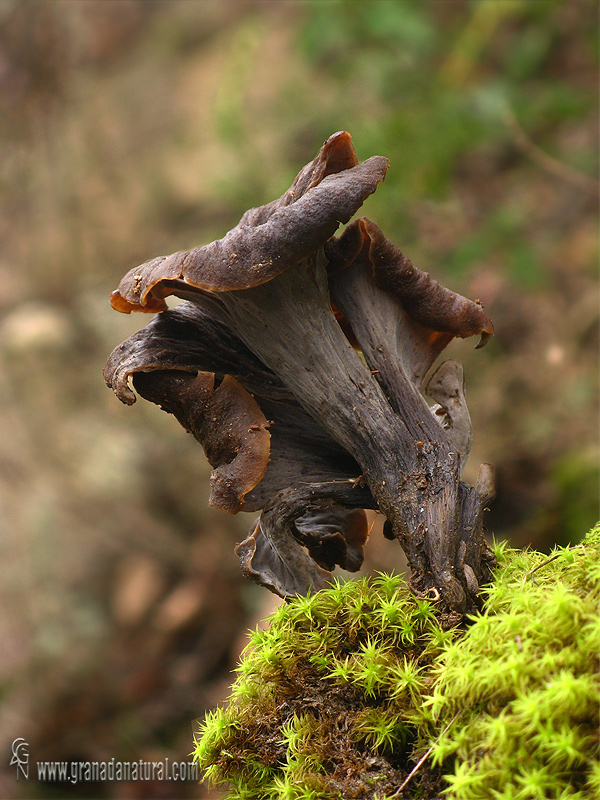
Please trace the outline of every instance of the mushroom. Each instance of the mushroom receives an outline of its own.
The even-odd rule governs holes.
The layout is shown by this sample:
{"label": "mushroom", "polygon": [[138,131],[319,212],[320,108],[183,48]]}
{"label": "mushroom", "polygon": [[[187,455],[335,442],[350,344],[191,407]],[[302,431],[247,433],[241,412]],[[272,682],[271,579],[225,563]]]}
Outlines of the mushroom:
{"label": "mushroom", "polygon": [[[227,509],[262,507],[262,516],[238,551],[246,574],[283,595],[322,587],[333,564],[357,568],[367,535],[358,509],[377,508],[408,555],[415,592],[440,594],[450,618],[472,610],[478,604],[477,587],[488,576],[490,559],[481,528],[481,493],[459,480],[471,434],[457,368],[448,368],[427,386],[444,411],[441,417],[432,412],[421,392],[426,374],[445,346],[456,336],[481,335],[482,346],[494,330],[481,306],[444,288],[418,269],[366,218],[353,222],[338,239],[333,237],[341,223],[347,223],[386,175],[388,160],[377,155],[359,164],[349,133],[334,133],[279,200],[249,211],[224,238],[200,248],[151,261],[128,272],[110,299],[116,310],[162,312],[156,321],[115,350],[104,371],[107,382],[126,403],[134,397],[126,382],[132,373],[137,391],[172,412],[202,442],[215,468],[215,484],[232,480]],[[209,408],[226,406],[230,394],[236,398],[228,407],[236,422],[223,416],[217,431],[212,431]],[[243,426],[256,412],[246,391],[270,424],[260,418],[252,435]],[[166,296],[176,295],[189,302],[168,312]],[[241,482],[238,467],[247,464],[247,480]],[[270,461],[263,470],[267,441]]]}
{"label": "mushroom", "polygon": [[[139,394],[176,416],[179,422],[201,442],[212,466],[210,504],[231,513],[265,509],[261,525],[254,524],[248,538],[237,549],[245,574],[284,597],[324,586],[335,564],[354,572],[361,567],[366,536],[365,508],[376,507],[367,489],[353,489],[361,471],[357,463],[311,419],[277,377],[227,328],[198,305],[186,301],[173,310],[164,311],[113,351],[104,370],[106,381],[124,403],[131,404],[137,399],[129,386],[130,377]],[[273,524],[292,503],[294,525]],[[336,504],[345,499],[350,508]],[[322,509],[323,498],[330,498]]]}

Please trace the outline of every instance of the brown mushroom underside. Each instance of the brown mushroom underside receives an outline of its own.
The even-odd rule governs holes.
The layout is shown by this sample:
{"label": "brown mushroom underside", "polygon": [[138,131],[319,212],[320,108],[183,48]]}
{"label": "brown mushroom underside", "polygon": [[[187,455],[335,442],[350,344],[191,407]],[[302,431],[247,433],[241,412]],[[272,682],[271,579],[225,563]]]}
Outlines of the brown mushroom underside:
{"label": "brown mushroom underside", "polygon": [[265,473],[269,459],[270,441],[268,421],[251,395],[233,378],[227,375],[215,389],[215,374],[201,371],[196,376],[176,371],[149,372],[137,372],[134,377],[135,388],[146,399],[158,404],[177,418],[181,425],[200,442],[213,469],[211,477],[210,505],[230,513],[236,513],[242,509],[245,495],[259,483]]}

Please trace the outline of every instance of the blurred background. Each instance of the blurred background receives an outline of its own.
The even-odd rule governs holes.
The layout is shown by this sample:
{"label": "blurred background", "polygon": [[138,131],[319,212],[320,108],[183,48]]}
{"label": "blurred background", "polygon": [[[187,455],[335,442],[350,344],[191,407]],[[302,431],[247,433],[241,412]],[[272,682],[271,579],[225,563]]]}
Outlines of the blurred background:
{"label": "blurred background", "polygon": [[[17,782],[10,747],[16,736],[28,740],[32,760],[188,760],[196,719],[225,697],[246,632],[270,611],[276,599],[241,578],[233,546],[247,534],[251,515],[232,517],[207,507],[209,469],[199,446],[169,417],[143,401],[128,409],[105,387],[100,372],[112,348],[149,320],[113,313],[106,298],[127,269],[157,255],[190,248],[224,235],[247,208],[277,198],[332,131],[350,130],[360,159],[385,154],[392,162],[385,182],[363,209],[418,266],[454,290],[482,300],[496,327],[496,337],[476,354],[471,341],[453,343],[447,354],[464,361],[475,443],[465,477],[472,481],[482,460],[496,465],[497,495],[486,524],[496,537],[543,550],[578,541],[598,516],[597,367],[598,341],[598,103],[597,2],[549,0],[295,0],[143,0],[0,0],[0,714],[0,797],[219,797],[194,783],[62,786]],[[363,571],[403,568],[399,546],[383,539],[376,524]]]}

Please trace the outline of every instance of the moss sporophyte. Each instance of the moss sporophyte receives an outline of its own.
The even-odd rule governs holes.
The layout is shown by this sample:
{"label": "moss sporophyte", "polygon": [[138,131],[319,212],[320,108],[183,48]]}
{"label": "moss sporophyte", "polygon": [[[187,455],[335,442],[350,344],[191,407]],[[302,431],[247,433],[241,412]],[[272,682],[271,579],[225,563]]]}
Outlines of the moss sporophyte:
{"label": "moss sporophyte", "polygon": [[[227,797],[259,800],[365,798],[373,800],[446,798],[453,800],[589,800],[600,795],[598,710],[600,705],[598,654],[600,650],[600,525],[576,548],[557,548],[551,556],[496,546],[498,562],[491,584],[482,589],[485,608],[462,627],[444,631],[435,618],[435,603],[416,599],[399,577],[387,575],[335,584],[307,598],[297,597],[271,615],[269,628],[254,634],[238,666],[238,676],[227,704],[208,715],[197,736],[195,755],[208,778],[228,792]],[[415,632],[412,640],[405,639],[406,624]]]}
{"label": "moss sporophyte", "polygon": [[[121,312],[144,311],[158,314],[149,324],[114,350],[105,368],[106,381],[125,404],[135,401],[129,378],[139,394],[170,412],[200,441],[213,468],[210,503],[226,511],[263,511],[237,550],[245,575],[286,598],[311,593],[330,585],[332,568],[360,569],[368,533],[365,508],[380,511],[386,519],[385,534],[401,543],[413,572],[409,583],[417,596],[439,598],[438,608],[451,625],[481,606],[479,587],[488,581],[494,561],[482,533],[482,511],[493,495],[492,467],[483,464],[475,487],[460,480],[472,438],[460,363],[446,360],[430,375],[434,362],[453,338],[479,335],[482,346],[494,330],[480,304],[449,291],[419,269],[366,218],[355,220],[336,238],[339,223],[347,223],[387,174],[388,159],[376,155],[359,164],[349,133],[332,135],[280,199],[246,212],[237,226],[219,240],[193,250],[154,259],[128,272],[110,300]],[[170,294],[185,301],[169,311],[165,299]]]}

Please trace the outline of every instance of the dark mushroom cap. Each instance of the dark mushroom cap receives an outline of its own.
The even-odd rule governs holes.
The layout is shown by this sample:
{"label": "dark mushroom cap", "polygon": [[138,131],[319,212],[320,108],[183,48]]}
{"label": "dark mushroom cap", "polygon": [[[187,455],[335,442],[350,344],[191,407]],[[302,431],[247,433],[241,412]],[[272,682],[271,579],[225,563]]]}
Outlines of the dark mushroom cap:
{"label": "dark mushroom cap", "polygon": [[311,509],[303,516],[295,521],[296,537],[307,547],[309,553],[319,566],[331,572],[338,563],[343,568],[354,572],[359,570],[363,562],[365,545],[368,537],[369,529],[366,513],[363,509],[351,508],[330,504],[320,508]]}
{"label": "dark mushroom cap", "polygon": [[156,312],[166,309],[165,297],[180,291],[208,290],[218,292],[251,288],[267,282],[314,252],[334,234],[340,223],[347,223],[385,176],[389,161],[385,157],[374,156],[359,164],[348,132],[339,132],[327,140],[315,160],[301,170],[290,189],[281,198],[267,205],[246,212],[239,224],[219,240],[193,250],[156,258],[129,271],[111,297],[112,307],[121,312],[141,311]]}
{"label": "dark mushroom cap", "polygon": [[275,508],[265,514],[253,525],[247,538],[236,547],[244,575],[283,597],[287,597],[324,588],[331,578],[330,571],[337,564],[351,571],[359,570],[363,560],[363,547],[368,536],[368,526],[365,511],[357,508],[344,508],[333,503],[320,508],[311,508],[294,522],[290,528],[286,525],[285,514],[277,514]]}
{"label": "dark mushroom cap", "polygon": [[[215,318],[210,309],[198,303],[183,302],[177,308],[158,314],[145,326],[115,348],[109,357],[103,371],[105,381],[123,403],[130,405],[135,402],[135,395],[129,386],[129,380],[135,373],[165,370],[176,370],[194,373],[201,371],[232,375],[253,395],[258,391],[271,397],[289,396],[289,392],[280,381],[241,341],[224,323]],[[205,296],[198,295],[197,300],[206,300]]]}
{"label": "dark mushroom cap", "polygon": [[463,338],[481,333],[480,347],[484,345],[494,333],[493,324],[479,303],[470,300],[442,286],[427,273],[414,266],[408,257],[388,240],[376,224],[367,219],[360,219],[348,226],[341,236],[327,243],[325,250],[329,263],[328,270],[334,274],[360,261],[371,273],[377,285],[398,298],[409,317],[424,328],[438,334],[443,333]]}

